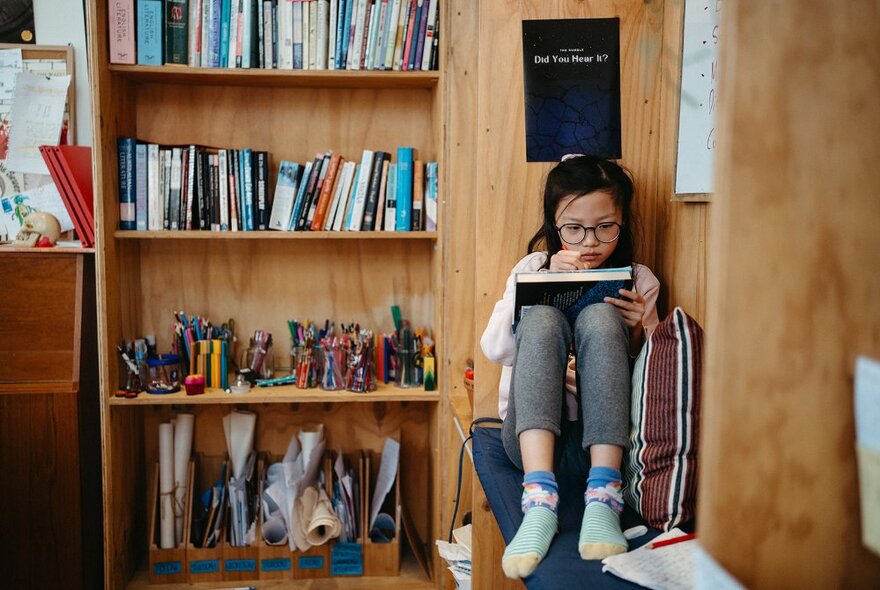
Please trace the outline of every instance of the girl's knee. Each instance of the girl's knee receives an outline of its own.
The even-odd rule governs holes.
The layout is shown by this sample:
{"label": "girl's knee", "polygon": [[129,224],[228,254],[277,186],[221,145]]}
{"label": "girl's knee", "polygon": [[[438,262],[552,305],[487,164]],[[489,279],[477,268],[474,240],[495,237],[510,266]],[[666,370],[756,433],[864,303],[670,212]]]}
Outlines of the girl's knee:
{"label": "girl's knee", "polygon": [[617,310],[613,305],[606,303],[597,303],[586,307],[579,313],[575,325],[576,334],[614,334],[619,333],[624,325],[623,320]]}
{"label": "girl's knee", "polygon": [[526,337],[543,340],[565,336],[571,332],[563,313],[554,307],[543,305],[538,305],[530,308],[522,317],[516,329],[517,340]]}

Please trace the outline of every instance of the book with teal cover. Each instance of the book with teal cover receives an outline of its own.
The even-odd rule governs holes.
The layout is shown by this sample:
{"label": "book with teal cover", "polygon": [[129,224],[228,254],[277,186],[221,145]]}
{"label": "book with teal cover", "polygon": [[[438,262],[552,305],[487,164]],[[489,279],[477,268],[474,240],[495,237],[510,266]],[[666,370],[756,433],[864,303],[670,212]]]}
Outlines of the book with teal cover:
{"label": "book with teal cover", "polygon": [[137,63],[141,65],[163,65],[163,50],[162,46],[163,36],[163,5],[162,0],[138,0],[137,9]]}
{"label": "book with teal cover", "polygon": [[396,231],[410,231],[412,220],[413,163],[414,159],[414,148],[408,147],[398,147],[397,152],[396,192]]}

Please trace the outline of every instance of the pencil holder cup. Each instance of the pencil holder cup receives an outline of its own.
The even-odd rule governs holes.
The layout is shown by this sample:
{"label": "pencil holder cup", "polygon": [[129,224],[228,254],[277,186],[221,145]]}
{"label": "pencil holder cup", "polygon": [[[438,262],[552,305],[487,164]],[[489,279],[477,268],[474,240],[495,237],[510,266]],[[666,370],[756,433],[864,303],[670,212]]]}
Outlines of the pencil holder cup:
{"label": "pencil holder cup", "polygon": [[241,368],[248,368],[261,379],[271,379],[274,375],[274,358],[272,345],[271,341],[258,343],[254,338],[250,338],[248,347],[242,351],[241,364]]}
{"label": "pencil holder cup", "polygon": [[369,347],[349,351],[346,364],[345,385],[346,390],[359,393],[366,392],[375,391],[377,387],[375,365],[373,361],[372,349]]}
{"label": "pencil holder cup", "polygon": [[302,389],[313,388],[320,384],[323,373],[323,352],[320,346],[294,346],[292,352],[292,371],[296,371],[296,383],[298,388]]}
{"label": "pencil holder cup", "polygon": [[323,373],[321,381],[321,388],[329,391],[345,389],[344,373],[346,362],[346,358],[345,351],[341,348],[325,348],[323,351]]}
{"label": "pencil holder cup", "polygon": [[396,366],[396,381],[395,383],[397,387],[406,388],[418,387],[421,383],[419,377],[416,365],[416,356],[415,351],[404,348],[399,348],[396,354],[397,359]]}
{"label": "pencil holder cup", "polygon": [[166,394],[176,392],[180,390],[180,383],[179,376],[180,364],[178,355],[172,354],[165,354],[147,359],[149,374],[145,389],[149,394]]}

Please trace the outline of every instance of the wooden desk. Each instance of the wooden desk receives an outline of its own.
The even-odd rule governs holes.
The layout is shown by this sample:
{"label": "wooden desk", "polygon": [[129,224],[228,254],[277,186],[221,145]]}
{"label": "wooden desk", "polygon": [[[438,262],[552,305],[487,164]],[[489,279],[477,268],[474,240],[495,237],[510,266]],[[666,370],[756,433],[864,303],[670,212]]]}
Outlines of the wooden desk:
{"label": "wooden desk", "polygon": [[101,510],[99,403],[97,364],[94,265],[94,253],[81,249],[54,249],[14,250],[0,246],[0,456],[0,505],[4,514],[0,521],[0,537],[5,540],[0,563],[5,588],[93,588],[102,585],[101,554]]}

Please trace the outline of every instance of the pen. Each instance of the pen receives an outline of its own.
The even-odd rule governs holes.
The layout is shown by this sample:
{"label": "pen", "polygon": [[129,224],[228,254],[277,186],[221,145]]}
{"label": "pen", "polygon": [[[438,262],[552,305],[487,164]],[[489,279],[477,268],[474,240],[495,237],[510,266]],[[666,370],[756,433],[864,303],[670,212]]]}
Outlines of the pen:
{"label": "pen", "polygon": [[696,533],[691,533],[676,537],[649,543],[647,546],[650,549],[654,549],[686,541],[692,540],[696,538]]}

